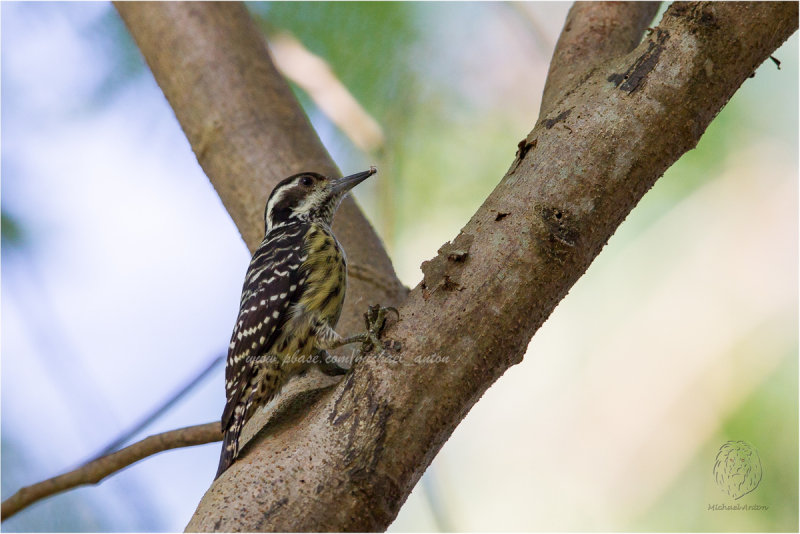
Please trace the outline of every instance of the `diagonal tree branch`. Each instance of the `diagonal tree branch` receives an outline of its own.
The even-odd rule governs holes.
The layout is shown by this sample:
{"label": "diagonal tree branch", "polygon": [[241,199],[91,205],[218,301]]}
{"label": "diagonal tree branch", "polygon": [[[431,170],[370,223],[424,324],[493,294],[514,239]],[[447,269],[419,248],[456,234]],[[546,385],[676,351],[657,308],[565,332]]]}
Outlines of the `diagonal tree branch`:
{"label": "diagonal tree branch", "polygon": [[174,430],[150,436],[118,451],[91,461],[72,471],[44,481],[22,488],[9,498],[2,502],[2,520],[7,519],[36,501],[79,486],[98,483],[108,476],[115,473],[144,458],[170,449],[194,446],[222,440],[219,421]]}
{"label": "diagonal tree branch", "polygon": [[216,366],[225,361],[225,354],[221,354],[213,358],[200,373],[197,374],[192,378],[152,411],[147,414],[107,445],[97,454],[92,457],[87,463],[114,452],[168,411],[178,402],[182,399],[207,377]]}
{"label": "diagonal tree branch", "polygon": [[[0,520],[4,521],[34,503],[58,493],[84,485],[95,484],[136,462],[164,451],[179,448],[196,446],[223,440],[218,420],[205,424],[195,425],[150,436],[118,451],[106,453],[67,473],[22,488],[3,502]],[[288,383],[267,413],[256,413],[244,427],[241,439],[243,447],[264,424],[289,424],[304,407],[314,402],[322,391],[331,387],[340,381],[340,377],[327,375],[313,368],[302,376]]]}
{"label": "diagonal tree branch", "polygon": [[695,146],[708,124],[755,68],[797,28],[797,3],[675,3],[649,37],[629,53],[608,61],[565,91],[556,108],[539,121],[523,143],[508,173],[451,245],[444,246],[437,257],[423,265],[425,280],[414,289],[400,311],[401,319],[386,335],[402,344],[399,365],[385,359],[365,360],[338,386],[290,425],[277,425],[250,446],[249,453],[211,486],[187,528],[192,531],[265,530],[385,530],[433,457],[476,400],[508,367],[520,361],[530,338],[589,265],[624,218],[656,180],[684,152]]}

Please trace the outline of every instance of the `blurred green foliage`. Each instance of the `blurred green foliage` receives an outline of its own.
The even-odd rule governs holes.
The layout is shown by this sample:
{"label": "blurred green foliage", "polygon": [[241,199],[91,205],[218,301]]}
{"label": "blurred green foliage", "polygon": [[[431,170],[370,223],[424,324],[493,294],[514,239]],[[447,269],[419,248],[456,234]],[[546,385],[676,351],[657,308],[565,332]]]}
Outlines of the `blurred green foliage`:
{"label": "blurred green foliage", "polygon": [[[639,516],[629,527],[634,531],[762,532],[796,532],[798,528],[798,407],[795,401],[798,388],[798,348],[796,341],[785,347],[780,365],[769,376],[724,422],[723,426],[708,440],[669,488],[652,507]],[[762,480],[756,489],[737,500],[733,500],[716,486],[713,471],[716,455],[722,443],[738,440],[748,441],[757,449],[763,469]],[[764,340],[786,340],[787,320],[777,319],[743,335],[734,349],[733,360],[772,348],[764,346]],[[727,511],[708,510],[708,505],[768,506],[767,510]]]}
{"label": "blurred green foliage", "polygon": [[5,211],[3,211],[0,217],[0,227],[2,234],[0,237],[0,241],[4,248],[8,246],[19,246],[25,241],[25,234],[22,227],[16,218]]}
{"label": "blurred green foliage", "polygon": [[410,48],[417,38],[413,20],[416,5],[412,3],[384,2],[255,2],[246,4],[268,35],[278,29],[291,32],[313,53],[325,59],[336,74],[361,104],[382,123],[393,114],[397,114],[397,105],[410,97],[408,82],[413,82]]}

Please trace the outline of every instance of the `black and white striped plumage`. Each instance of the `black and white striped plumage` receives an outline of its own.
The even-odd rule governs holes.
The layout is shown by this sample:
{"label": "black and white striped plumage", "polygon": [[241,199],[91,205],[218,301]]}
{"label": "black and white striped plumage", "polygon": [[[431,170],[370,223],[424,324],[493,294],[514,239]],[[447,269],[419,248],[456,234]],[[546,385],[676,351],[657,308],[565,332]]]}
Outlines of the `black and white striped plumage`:
{"label": "black and white striped plumage", "polygon": [[336,181],[311,172],[294,175],[280,182],[270,195],[265,210],[265,237],[253,255],[245,278],[239,312],[230,343],[226,366],[226,404],[221,420],[224,437],[217,477],[231,465],[239,454],[239,436],[244,425],[254,412],[274,397],[288,378],[308,367],[313,356],[344,341],[334,330],[340,314],[346,290],[346,267],[344,255],[330,228],[334,214],[343,196],[353,187],[376,172],[374,168]]}

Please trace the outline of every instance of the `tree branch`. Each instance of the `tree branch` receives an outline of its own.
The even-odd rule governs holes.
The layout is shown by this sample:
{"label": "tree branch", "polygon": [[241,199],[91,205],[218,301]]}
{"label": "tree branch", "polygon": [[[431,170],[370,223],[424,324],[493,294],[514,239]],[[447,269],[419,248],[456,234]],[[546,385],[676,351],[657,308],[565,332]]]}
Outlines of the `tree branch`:
{"label": "tree branch", "polygon": [[184,397],[210,374],[218,364],[224,363],[226,355],[224,353],[213,358],[211,362],[190,380],[152,411],[144,416],[131,427],[127,429],[106,446],[97,454],[91,457],[87,462],[95,460],[114,452],[137,435],[174,406],[179,401]]}
{"label": "tree branch", "polygon": [[83,485],[96,484],[108,476],[115,473],[144,458],[171,449],[205,444],[222,439],[219,421],[174,430],[150,436],[141,441],[110,454],[89,462],[74,470],[47,480],[22,488],[9,498],[2,502],[1,519],[5,520],[35,502],[55,494]]}
{"label": "tree branch", "polygon": [[528,136],[508,173],[451,245],[443,247],[437,257],[423,265],[425,280],[414,289],[400,311],[401,319],[386,335],[402,344],[399,365],[384,359],[366,360],[292,424],[271,429],[268,436],[257,436],[248,453],[209,488],[188,527],[192,531],[299,531],[384,530],[439,449],[476,400],[507,368],[521,360],[530,338],[596,256],[617,227],[653,183],[681,154],[695,146],[704,130],[738,87],[797,27],[796,3],[673,3],[658,28],[633,51],[604,63],[566,92],[550,116],[543,116]]}
{"label": "tree branch", "polygon": [[574,89],[581,78],[587,76],[591,69],[611,59],[630,52],[640,43],[644,30],[650,23],[658,10],[660,2],[575,2],[569,12],[555,49],[550,65],[540,109],[540,116],[548,115],[557,101],[566,96],[567,89]]}

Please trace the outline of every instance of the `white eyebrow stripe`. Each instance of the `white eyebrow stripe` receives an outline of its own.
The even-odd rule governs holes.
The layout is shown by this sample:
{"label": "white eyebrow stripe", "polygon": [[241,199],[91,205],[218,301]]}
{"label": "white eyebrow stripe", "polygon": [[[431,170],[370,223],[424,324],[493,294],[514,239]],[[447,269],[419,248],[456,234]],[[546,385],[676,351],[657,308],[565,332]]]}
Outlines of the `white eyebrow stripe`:
{"label": "white eyebrow stripe", "polygon": [[267,205],[265,217],[266,233],[268,234],[272,228],[271,221],[272,212],[276,204],[281,200],[282,200],[288,191],[289,187],[284,187],[275,195],[269,200]]}

